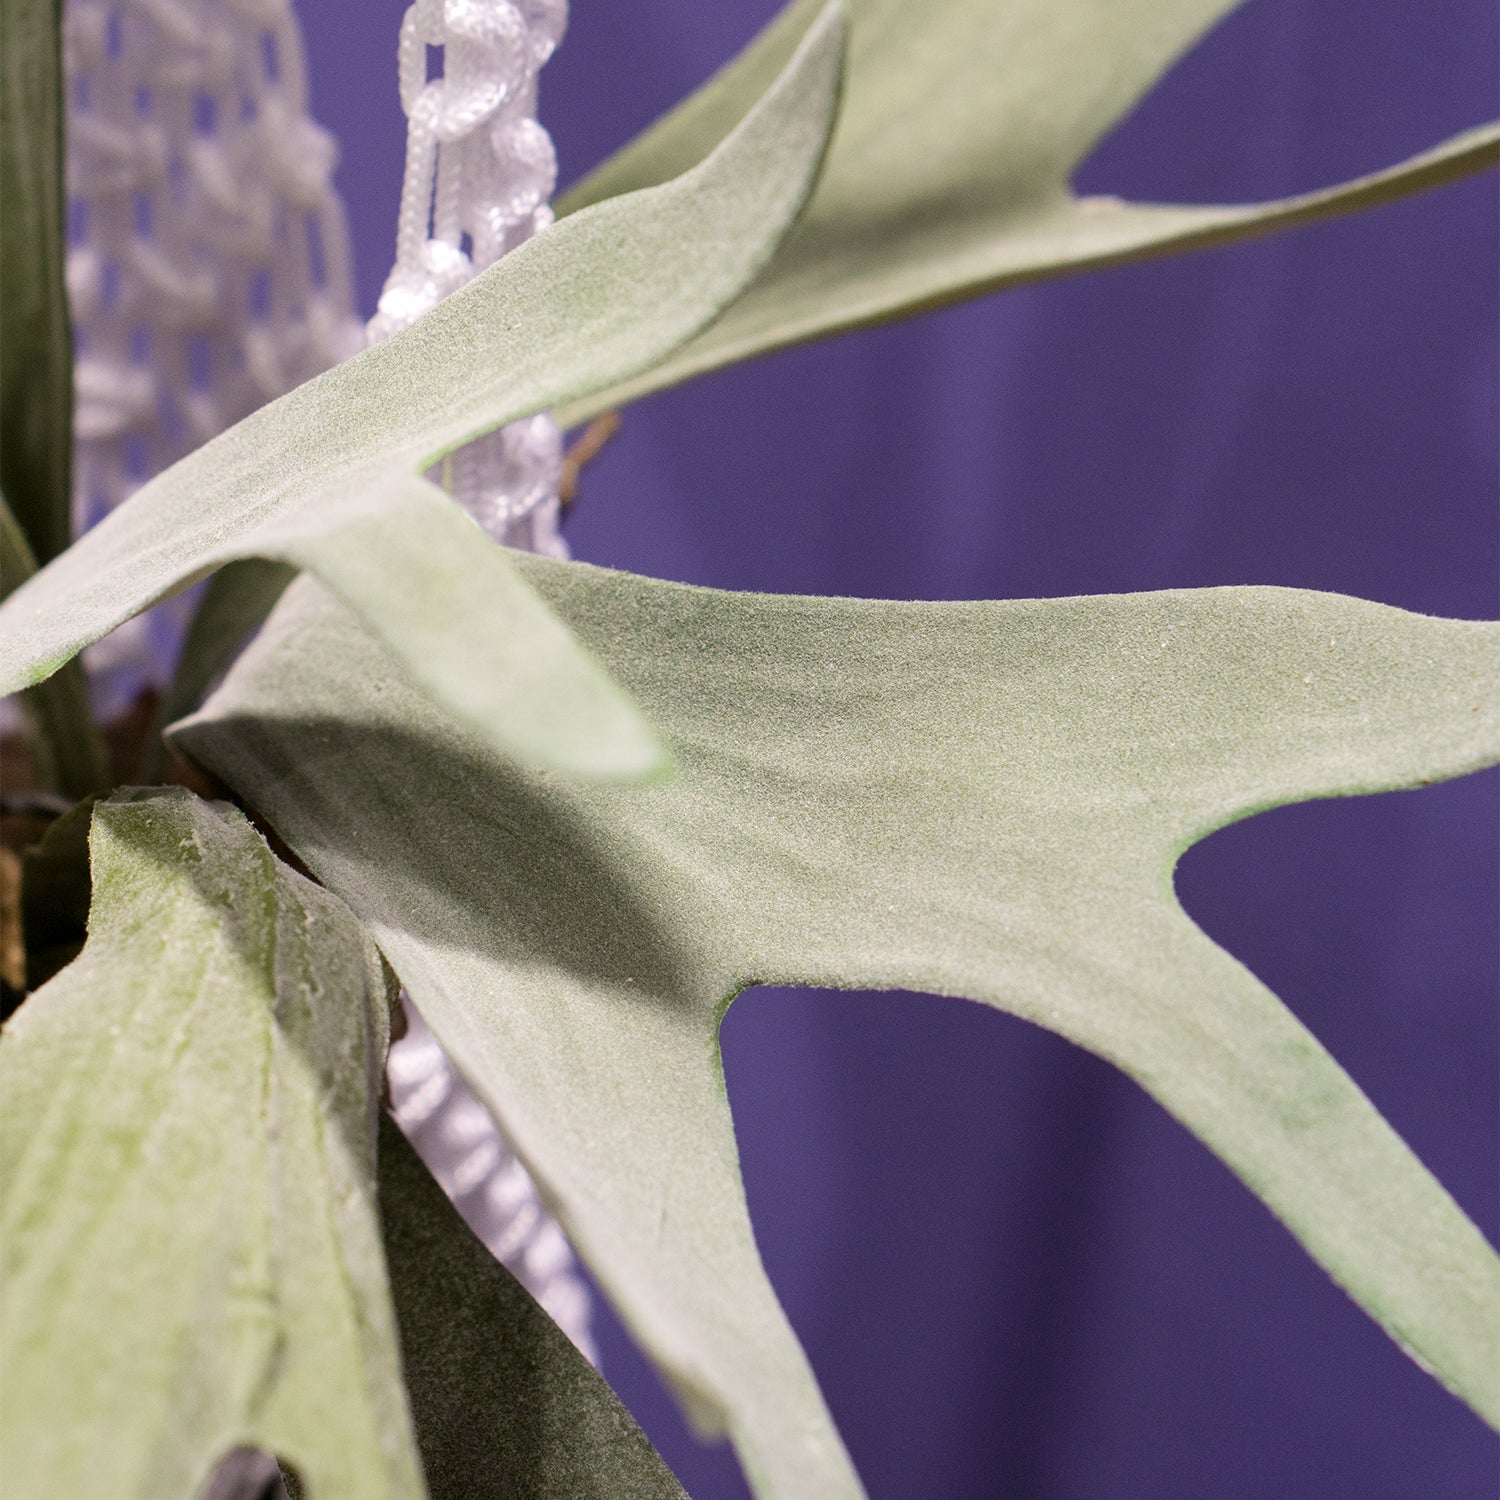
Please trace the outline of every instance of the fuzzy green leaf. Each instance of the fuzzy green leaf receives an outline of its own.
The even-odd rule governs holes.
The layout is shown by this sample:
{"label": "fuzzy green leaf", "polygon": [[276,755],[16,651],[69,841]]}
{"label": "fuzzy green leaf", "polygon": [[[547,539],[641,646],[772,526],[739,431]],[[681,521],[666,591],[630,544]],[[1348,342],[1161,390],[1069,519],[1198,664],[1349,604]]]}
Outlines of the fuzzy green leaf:
{"label": "fuzzy green leaf", "polygon": [[[1500,1416],[1500,1261],[1340,1068],[1278,1000],[1189,921],[1172,894],[1174,861],[1197,838],[1257,810],[1291,801],[1416,785],[1500,759],[1500,626],[1436,620],[1333,595],[1259,587],[1001,603],[902,603],[729,594],[528,559],[526,575],[662,726],[680,771],[656,786],[563,785],[530,772],[453,729],[405,689],[356,621],[307,580],[294,585],[250,651],[176,742],[255,802],[314,871],[366,920],[448,1051],[483,1095],[595,1273],[704,1426],[728,1428],[760,1493],[785,1497],[858,1491],[805,1362],[761,1272],[746,1211],[718,1054],[718,1024],[731,998],[752,983],[907,988],[970,997],[1055,1030],[1120,1066],[1221,1156],[1374,1318],[1491,1422]],[[321,651],[310,660],[300,645],[315,628]]]}
{"label": "fuzzy green leaf", "polygon": [[601,1377],[526,1291],[474,1236],[397,1127],[382,1116],[380,1146],[381,1212],[409,1397],[432,1500],[685,1500],[682,1489]]}
{"label": "fuzzy green leaf", "polygon": [[762,267],[806,200],[833,122],[842,67],[842,23],[835,3],[827,7],[762,102],[704,163],[664,186],[612,200],[534,237],[407,330],[257,412],[150,482],[0,607],[0,692],[36,682],[132,615],[235,558],[263,557],[313,571],[369,624],[422,688],[480,732],[545,763],[571,771],[631,775],[655,768],[660,752],[649,730],[512,571],[503,553],[441,492],[418,477],[432,463],[479,433],[625,378],[659,359],[717,314]]}
{"label": "fuzzy green leaf", "polygon": [[96,805],[90,842],[94,900],[84,953],[23,1004],[0,1034],[0,1266],[0,1360],[7,1374],[0,1424],[6,1493],[18,1500],[152,1500],[196,1494],[221,1453],[240,1444],[273,1450],[297,1466],[310,1496],[421,1497],[425,1494],[402,1387],[375,1200],[375,1125],[389,1004],[380,958],[343,903],[281,864],[237,811],[176,789],[122,794]]}
{"label": "fuzzy green leaf", "polygon": [[[570,423],[707,370],[778,347],[1045,276],[1222,243],[1375,205],[1500,161],[1500,125],[1459,135],[1389,170],[1318,192],[1262,204],[1201,207],[1134,203],[1071,194],[1068,180],[1093,148],[1234,0],[926,0],[850,0],[850,51],[846,99],[824,173],[807,212],[764,274],[722,318],[660,365],[559,412]],[[563,213],[660,181],[699,160],[755,101],[809,22],[814,0],[797,0],[722,73],[563,197]]]}
{"label": "fuzzy green leaf", "polygon": [[0,488],[10,497],[31,552],[45,563],[68,546],[71,514],[72,341],[64,278],[64,102],[61,51],[61,0],[0,0],[0,259],[0,305],[3,309],[4,335],[0,340]]}

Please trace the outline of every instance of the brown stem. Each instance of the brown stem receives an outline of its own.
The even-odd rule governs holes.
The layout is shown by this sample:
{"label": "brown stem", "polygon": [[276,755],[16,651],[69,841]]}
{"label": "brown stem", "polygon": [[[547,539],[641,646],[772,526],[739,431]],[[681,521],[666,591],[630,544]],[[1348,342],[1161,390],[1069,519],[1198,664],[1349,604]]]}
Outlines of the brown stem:
{"label": "brown stem", "polygon": [[601,414],[588,423],[579,437],[568,449],[563,460],[559,484],[559,498],[564,513],[575,503],[582,470],[595,459],[621,426],[621,416],[617,410]]}

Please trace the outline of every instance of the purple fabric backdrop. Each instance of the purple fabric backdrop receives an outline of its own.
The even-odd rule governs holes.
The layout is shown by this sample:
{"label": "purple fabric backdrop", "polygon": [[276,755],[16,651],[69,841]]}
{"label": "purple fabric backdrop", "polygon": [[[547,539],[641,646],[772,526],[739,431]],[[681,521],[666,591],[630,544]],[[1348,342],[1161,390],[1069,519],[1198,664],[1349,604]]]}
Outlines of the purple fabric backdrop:
{"label": "purple fabric backdrop", "polygon": [[[727,587],[899,597],[1011,597],[1257,581],[1337,590],[1443,615],[1492,616],[1497,582],[1497,186],[1493,176],[1371,214],[1251,246],[1068,280],[757,362],[641,404],[587,478],[570,537],[581,558]],[[1495,1447],[1484,1428],[1397,1351],[1210,1155],[1114,1071],[1051,1037],[960,1001],[760,990],[732,1008],[723,1037],[752,1210],[768,1268],[875,1500],[1014,1496],[1026,1500],[1455,1499],[1495,1493]],[[1423,792],[1284,810],[1224,832],[1189,854],[1179,878],[1189,909],[1310,1023],[1492,1239],[1497,1233],[1496,778],[1491,774]],[[1083,170],[1085,189],[1201,201],[1289,193],[1382,165],[1495,112],[1500,41],[1491,0],[1257,0],[1208,39]],[[628,7],[575,0],[570,36],[543,76],[543,110],[570,180],[710,72],[772,12],[770,1],[637,0]],[[391,61],[401,0],[303,0],[317,113],[340,134],[366,312],[389,258],[403,136]],[[697,1500],[744,1495],[732,1458],[695,1445],[618,1328],[604,1322],[605,1369]]]}

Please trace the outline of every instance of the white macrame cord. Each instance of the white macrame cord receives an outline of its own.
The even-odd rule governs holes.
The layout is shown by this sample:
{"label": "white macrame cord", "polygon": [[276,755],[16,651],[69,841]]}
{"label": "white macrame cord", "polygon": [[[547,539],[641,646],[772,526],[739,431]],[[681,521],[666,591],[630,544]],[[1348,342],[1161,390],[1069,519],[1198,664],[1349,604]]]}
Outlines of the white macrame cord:
{"label": "white macrame cord", "polygon": [[[375,342],[406,326],[510,250],[553,221],[548,202],[557,176],[551,139],[536,119],[537,73],[559,42],[566,20],[566,0],[416,0],[402,21],[398,57],[402,105],[408,116],[408,144],[397,232],[396,257],[368,331]],[[559,531],[558,489],[563,458],[561,434],[550,417],[538,414],[461,448],[434,475],[495,539],[529,550],[566,556]],[[429,78],[430,59],[441,56],[441,75]]]}
{"label": "white macrame cord", "polygon": [[[352,303],[346,216],[330,181],[338,146],[308,115],[303,51],[295,17],[285,0],[67,0],[64,35],[67,88],[68,292],[75,333],[75,532],[91,525],[159,471],[265,403],[356,351],[364,340]],[[87,656],[105,715],[122,711],[142,682],[157,683],[182,620],[181,605],[123,626]]]}

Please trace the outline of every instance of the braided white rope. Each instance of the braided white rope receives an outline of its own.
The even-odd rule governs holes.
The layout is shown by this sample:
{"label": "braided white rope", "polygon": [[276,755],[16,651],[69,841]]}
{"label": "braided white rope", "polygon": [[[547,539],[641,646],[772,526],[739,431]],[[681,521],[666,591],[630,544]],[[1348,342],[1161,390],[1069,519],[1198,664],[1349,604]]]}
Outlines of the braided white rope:
{"label": "braided white rope", "polygon": [[[66,0],[65,59],[68,88],[69,297],[76,341],[75,525],[90,525],[156,472],[264,403],[364,346],[367,334],[354,314],[345,210],[331,182],[337,144],[308,117],[302,40],[289,0]],[[566,5],[452,0],[414,6],[402,31],[402,86],[418,141],[409,155],[397,260],[369,336],[392,333],[546,222],[555,172],[550,141],[533,118],[536,73],[561,34]],[[566,1241],[484,1111],[415,1014],[407,1037],[392,1048],[389,1075],[394,1114],[473,1229],[592,1359],[588,1296]],[[556,485],[561,438],[548,418],[532,418],[464,450],[449,463],[458,497],[504,541],[558,553]],[[106,685],[159,675],[163,643],[144,624],[115,634],[89,660],[93,677]],[[429,40],[445,46],[446,77],[424,81]],[[424,212],[440,196],[431,239]]]}
{"label": "braided white rope", "polygon": [[[415,0],[402,21],[398,54],[401,100],[409,122],[406,164],[396,238],[396,257],[368,331],[373,342],[395,333],[553,220],[548,203],[557,175],[551,139],[535,118],[538,70],[555,49],[566,23],[567,0]],[[562,442],[552,418],[539,414],[465,446],[434,475],[490,534],[509,545],[565,557],[558,529]],[[429,61],[441,54],[442,73],[429,78]]]}

